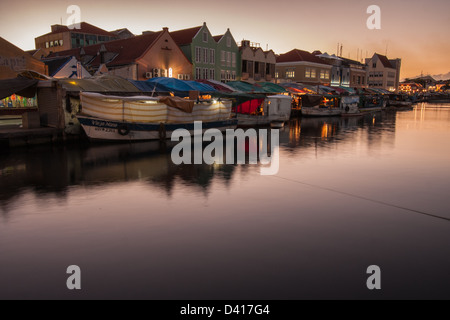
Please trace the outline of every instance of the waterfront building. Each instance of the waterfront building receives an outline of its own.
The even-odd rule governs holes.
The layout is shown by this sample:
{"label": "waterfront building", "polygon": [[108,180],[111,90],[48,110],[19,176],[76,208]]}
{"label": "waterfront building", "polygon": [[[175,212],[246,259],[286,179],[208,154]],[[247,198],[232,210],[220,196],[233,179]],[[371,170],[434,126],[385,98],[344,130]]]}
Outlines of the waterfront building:
{"label": "waterfront building", "polygon": [[80,79],[91,76],[89,72],[84,68],[80,61],[79,62],[75,56],[70,56],[66,57],[61,57],[47,58],[42,60],[48,68],[48,72],[49,76],[59,79],[65,78],[74,79]]}
{"label": "waterfront building", "polygon": [[323,53],[323,54],[319,51],[315,51],[313,54],[328,63],[332,65],[331,80],[331,86],[338,86],[356,88],[361,89],[367,87],[367,76],[366,65],[361,63],[357,61],[334,55],[330,55],[327,53]]}
{"label": "waterfront building", "polygon": [[250,41],[244,39],[239,47],[241,58],[241,66],[242,80],[252,83],[261,81],[268,82],[274,82],[275,80],[276,54],[271,50],[267,51],[263,51],[259,44],[250,42]]}
{"label": "waterfront building", "polygon": [[171,35],[192,65],[192,73],[195,80],[206,79],[211,80],[224,81],[239,80],[240,76],[239,59],[239,50],[235,41],[229,29],[224,35],[213,37],[205,22],[202,26],[171,32]]}
{"label": "waterfront building", "polygon": [[158,32],[149,32],[145,34],[125,39],[112,41],[105,43],[65,51],[51,54],[49,58],[75,56],[92,75],[97,74],[107,74],[114,75],[133,80],[146,80],[155,77],[172,77],[187,80],[192,78],[192,65],[180,49],[172,38],[167,28],[163,28],[163,30]]}
{"label": "waterfront building", "polygon": [[80,28],[76,29],[74,26],[54,25],[51,26],[51,32],[35,38],[35,49],[44,49],[48,52],[58,52],[106,42],[119,39],[119,35],[107,31],[85,22],[80,22]]}
{"label": "waterfront building", "polygon": [[277,83],[290,82],[298,82],[306,84],[319,85],[330,85],[331,77],[332,65],[322,60],[311,53],[302,50],[294,49],[277,57],[276,62],[276,71],[275,75]]}
{"label": "waterfront building", "polygon": [[400,73],[401,63],[401,59],[397,59],[389,60],[386,56],[376,53],[375,53],[372,58],[368,58],[365,60],[367,67],[368,87],[379,88],[385,89],[393,92],[398,90],[399,86]]}
{"label": "waterfront building", "polygon": [[213,37],[217,44],[216,55],[216,80],[218,80],[218,76],[220,73],[220,81],[225,82],[240,80],[241,78],[241,70],[240,66],[241,62],[241,57],[238,46],[236,42],[229,29],[227,29],[227,32],[223,35]]}

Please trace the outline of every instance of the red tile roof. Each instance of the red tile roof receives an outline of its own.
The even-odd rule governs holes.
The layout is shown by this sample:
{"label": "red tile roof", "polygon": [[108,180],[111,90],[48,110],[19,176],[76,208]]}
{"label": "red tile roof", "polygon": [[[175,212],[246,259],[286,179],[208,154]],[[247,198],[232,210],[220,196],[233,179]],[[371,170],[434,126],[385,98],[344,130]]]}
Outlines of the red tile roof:
{"label": "red tile roof", "polygon": [[195,37],[202,27],[203,26],[198,26],[200,27],[195,27],[193,28],[180,30],[172,32],[170,32],[170,34],[175,42],[180,46],[183,45],[187,45],[191,43],[192,43],[192,39]]}
{"label": "red tile roof", "polygon": [[213,39],[217,42],[218,42],[222,39],[224,35],[216,35],[218,36],[213,36]]}
{"label": "red tile roof", "polygon": [[374,54],[377,55],[379,59],[382,63],[385,68],[390,68],[394,69],[394,68],[391,64],[389,60],[386,56],[378,54],[379,53]]}
{"label": "red tile roof", "polygon": [[[115,66],[131,64],[143,55],[155,42],[162,34],[164,32],[162,31],[151,34],[138,36],[131,38],[102,43],[84,47],[60,52],[52,53],[49,57],[75,56],[77,59],[81,60],[81,55],[80,53],[83,48],[86,56],[92,56],[93,58],[88,64],[94,67],[99,66],[101,63],[100,55],[98,54],[102,45],[106,47],[109,59],[113,58],[111,61],[107,62],[107,66]],[[111,53],[116,55],[111,57]]]}
{"label": "red tile roof", "polygon": [[72,32],[90,34],[100,35],[112,37],[118,38],[116,37],[118,36],[113,33],[107,31],[85,22],[81,22],[80,25],[80,29],[75,29],[71,30],[66,26],[61,25],[57,26],[57,30],[56,30],[42,36],[44,36],[61,33],[68,32]]}
{"label": "red tile roof", "polygon": [[303,61],[316,63],[323,64],[328,64],[322,60],[314,55],[306,51],[295,49],[291,51],[281,55],[277,57],[277,63],[288,62],[298,62]]}

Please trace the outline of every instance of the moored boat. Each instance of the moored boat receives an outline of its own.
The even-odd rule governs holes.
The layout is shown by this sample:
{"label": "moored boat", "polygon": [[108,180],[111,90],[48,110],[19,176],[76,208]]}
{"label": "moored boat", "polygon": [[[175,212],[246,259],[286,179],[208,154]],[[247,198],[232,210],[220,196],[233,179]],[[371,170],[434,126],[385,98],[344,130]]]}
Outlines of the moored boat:
{"label": "moored boat", "polygon": [[361,112],[359,108],[360,98],[359,96],[343,96],[341,99],[340,103],[340,107],[341,111],[342,111],[341,116],[345,117],[356,116],[360,116]]}
{"label": "moored boat", "polygon": [[214,128],[222,131],[236,128],[237,120],[231,118],[231,111],[232,103],[228,100],[215,100],[197,101],[171,97],[153,97],[141,96],[127,97],[111,96],[94,93],[80,93],[82,111],[77,117],[81,125],[89,138],[95,140],[136,141],[147,140],[170,139],[174,131],[178,129],[185,129],[194,134],[194,122],[202,121],[202,131]]}
{"label": "moored boat", "polygon": [[262,126],[269,125],[274,122],[283,122],[289,121],[291,115],[292,107],[292,99],[290,96],[280,95],[273,96],[268,96],[263,103],[262,110],[256,114],[249,114],[237,113],[236,117],[238,121],[238,126]]}
{"label": "moored boat", "polygon": [[339,107],[339,98],[332,96],[328,97],[307,95],[307,96],[302,97],[302,103],[301,112],[302,116],[311,117],[318,117],[341,116],[342,111]]}

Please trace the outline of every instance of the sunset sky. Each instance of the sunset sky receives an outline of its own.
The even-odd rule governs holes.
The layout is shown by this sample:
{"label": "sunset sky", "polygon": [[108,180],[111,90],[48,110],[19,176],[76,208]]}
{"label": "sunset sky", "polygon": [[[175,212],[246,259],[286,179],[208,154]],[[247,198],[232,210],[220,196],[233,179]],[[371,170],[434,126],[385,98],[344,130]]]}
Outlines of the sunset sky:
{"label": "sunset sky", "polygon": [[[266,45],[277,53],[283,53],[295,48],[311,51],[316,50],[336,54],[338,42],[343,44],[343,56],[357,59],[358,48],[363,51],[363,57],[370,56],[375,52],[387,54],[389,58],[402,58],[402,78],[425,74],[445,74],[450,72],[450,63],[448,57],[450,50],[449,32],[450,28],[450,0],[389,0],[322,0],[318,1],[288,0],[271,1],[267,0],[249,1],[235,0],[219,1],[213,0],[176,0],[164,1],[132,0],[126,1],[120,0],[98,1],[86,0],[15,0],[1,3],[0,36],[25,50],[34,49],[34,37],[50,32],[51,24],[66,23],[69,16],[66,12],[68,6],[73,4],[81,7],[81,20],[90,23],[107,30],[113,30],[125,27],[137,35],[146,30],[156,31],[164,27],[174,30],[196,26],[206,23],[214,35],[224,33],[228,27],[238,42],[244,39],[259,43],[266,50]],[[381,30],[370,30],[365,26],[369,16],[366,12],[368,5],[377,5],[381,7]]]}

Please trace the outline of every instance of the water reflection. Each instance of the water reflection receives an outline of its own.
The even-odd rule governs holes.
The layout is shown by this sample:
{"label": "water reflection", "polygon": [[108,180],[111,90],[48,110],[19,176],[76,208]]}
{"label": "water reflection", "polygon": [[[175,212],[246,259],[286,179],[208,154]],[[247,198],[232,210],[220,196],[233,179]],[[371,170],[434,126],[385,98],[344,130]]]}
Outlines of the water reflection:
{"label": "water reflection", "polygon": [[[58,198],[66,198],[69,186],[100,186],[113,183],[136,181],[144,181],[165,190],[169,198],[177,182],[198,188],[207,194],[214,177],[227,187],[237,167],[233,165],[174,165],[171,159],[171,148],[158,142],[144,142],[131,144],[113,144],[77,146],[68,146],[63,148],[49,147],[35,148],[18,152],[14,151],[0,157],[0,207],[3,213],[7,213],[10,207],[15,205],[22,195],[30,191],[40,197],[52,195]],[[328,118],[311,118],[295,119],[280,131],[280,147],[289,153],[298,152],[305,148],[326,148],[333,144],[350,140],[366,143],[369,147],[377,144],[386,137],[390,142],[395,139],[396,114],[391,113],[374,113],[363,117],[345,118],[334,117]],[[254,149],[255,141],[251,141],[236,148],[242,148],[247,154]],[[244,164],[244,171],[251,167]]]}

